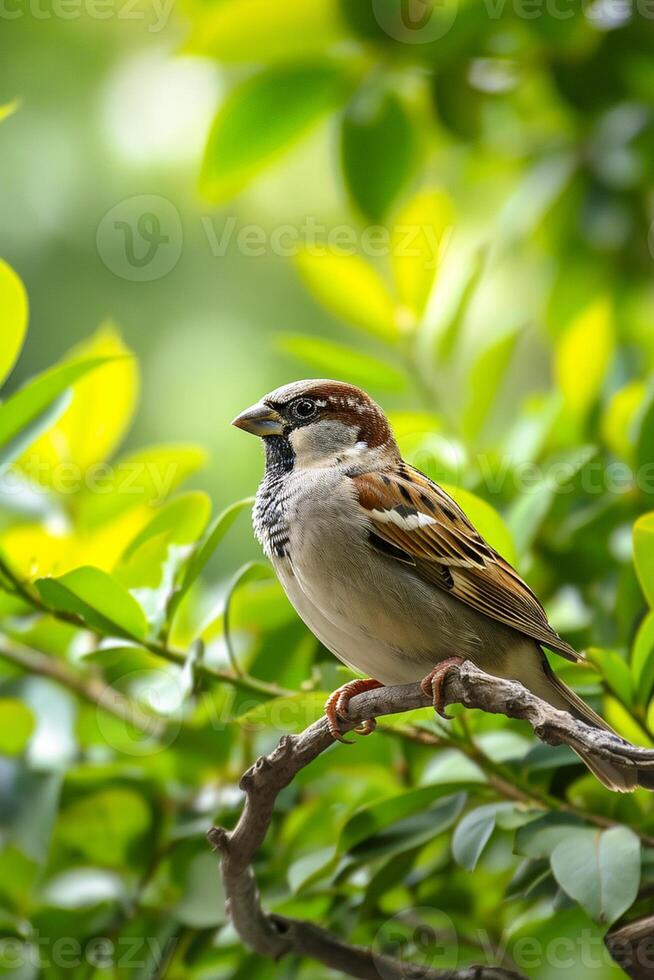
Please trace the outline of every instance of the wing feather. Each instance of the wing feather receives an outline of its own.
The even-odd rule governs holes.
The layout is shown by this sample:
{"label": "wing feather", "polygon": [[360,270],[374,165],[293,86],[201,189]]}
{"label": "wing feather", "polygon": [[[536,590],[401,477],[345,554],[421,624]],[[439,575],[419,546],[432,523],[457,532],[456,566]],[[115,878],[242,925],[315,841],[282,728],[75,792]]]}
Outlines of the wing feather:
{"label": "wing feather", "polygon": [[369,473],[352,477],[360,504],[368,513],[371,525],[371,542],[383,542],[388,547],[380,549],[388,556],[412,565],[423,579],[444,590],[490,618],[505,624],[575,662],[584,659],[554,631],[539,600],[515,570],[481,537],[458,504],[441,488],[417,470],[403,464],[397,472]]}

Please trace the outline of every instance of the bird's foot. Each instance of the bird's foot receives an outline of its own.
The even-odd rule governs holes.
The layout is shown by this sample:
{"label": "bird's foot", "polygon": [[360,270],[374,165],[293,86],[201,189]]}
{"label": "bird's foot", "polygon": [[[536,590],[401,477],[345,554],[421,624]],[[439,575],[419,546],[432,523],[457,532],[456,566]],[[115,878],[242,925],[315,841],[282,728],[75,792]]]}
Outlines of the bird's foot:
{"label": "bird's foot", "polygon": [[[364,692],[385,686],[375,679],[357,679],[345,684],[332,693],[325,704],[325,712],[328,722],[330,733],[334,739],[347,744],[353,744],[351,740],[345,739],[340,730],[339,719],[346,719],[349,702],[354,697]],[[368,719],[353,731],[361,735],[369,735],[376,729],[376,719]]]}
{"label": "bird's foot", "polygon": [[451,720],[453,716],[447,714],[445,710],[444,699],[444,684],[448,675],[453,668],[458,667],[464,663],[464,657],[453,656],[442,661],[434,667],[430,673],[421,681],[421,688],[423,692],[427,697],[431,697],[434,709],[443,719]]}

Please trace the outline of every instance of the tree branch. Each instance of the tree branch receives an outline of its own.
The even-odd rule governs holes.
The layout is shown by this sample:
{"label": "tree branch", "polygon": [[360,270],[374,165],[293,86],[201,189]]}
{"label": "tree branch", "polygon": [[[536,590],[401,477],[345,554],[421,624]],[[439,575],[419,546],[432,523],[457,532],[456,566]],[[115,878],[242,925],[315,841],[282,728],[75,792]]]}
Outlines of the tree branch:
{"label": "tree branch", "polygon": [[[295,776],[334,743],[323,717],[298,735],[285,735],[271,755],[261,757],[242,777],[240,785],[246,796],[243,811],[234,831],[215,828],[209,831],[209,841],[221,855],[221,867],[231,920],[244,943],[260,954],[276,959],[290,953],[309,957],[348,976],[366,978],[408,978],[412,974],[406,964],[348,944],[313,924],[264,912],[251,865],[270,825],[277,796]],[[528,721],[539,738],[550,745],[567,744],[623,766],[654,770],[654,751],[636,747],[610,733],[595,729],[538,699],[518,682],[495,678],[467,662],[448,676],[445,687],[445,703],[455,703]],[[352,698],[343,731],[349,731],[365,720],[430,705],[419,684],[375,689]],[[455,971],[431,970],[415,966],[415,975],[428,980],[487,980],[517,976],[502,968],[482,966]]]}
{"label": "tree branch", "polygon": [[650,980],[654,974],[654,915],[649,915],[626,925],[611,929],[605,937],[605,944],[612,957],[631,980]]}

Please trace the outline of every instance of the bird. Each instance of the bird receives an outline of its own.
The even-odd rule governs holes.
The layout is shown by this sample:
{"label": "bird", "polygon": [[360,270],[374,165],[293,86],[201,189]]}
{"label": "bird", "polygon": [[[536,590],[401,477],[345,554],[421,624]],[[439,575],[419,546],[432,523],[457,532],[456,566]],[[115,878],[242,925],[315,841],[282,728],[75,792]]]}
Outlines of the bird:
{"label": "bird", "polygon": [[[444,715],[443,684],[450,670],[467,660],[489,674],[518,681],[536,696],[591,726],[611,732],[610,726],[557,676],[544,653],[544,647],[575,663],[584,657],[554,631],[538,598],[507,560],[486,542],[460,507],[437,483],[403,460],[385,413],[362,389],[342,381],[311,379],[289,383],[271,392],[233,419],[233,426],[261,438],[265,449],[265,471],[252,507],[254,532],[298,616],[330,652],[358,674],[366,675],[336,689],[324,707],[332,737],[343,740],[338,722],[346,716],[349,699],[366,690],[418,681],[438,712]],[[577,751],[584,763],[608,789],[627,793],[642,784],[654,789],[654,776]],[[376,722],[372,718],[356,730],[369,735]]]}

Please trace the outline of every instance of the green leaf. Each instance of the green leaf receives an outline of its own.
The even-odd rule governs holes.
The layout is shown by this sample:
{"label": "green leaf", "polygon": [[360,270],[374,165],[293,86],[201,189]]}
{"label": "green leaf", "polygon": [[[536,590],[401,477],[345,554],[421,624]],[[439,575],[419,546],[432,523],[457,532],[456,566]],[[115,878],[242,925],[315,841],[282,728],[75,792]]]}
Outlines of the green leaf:
{"label": "green leaf", "polygon": [[634,418],[636,445],[636,463],[637,471],[635,475],[638,483],[645,497],[649,499],[654,498],[654,491],[652,487],[652,473],[654,469],[654,390],[644,401]]}
{"label": "green leaf", "polygon": [[473,366],[468,386],[471,394],[464,412],[463,429],[467,439],[471,441],[478,437],[487,422],[515,349],[518,335],[515,331],[498,340],[482,353]]}
{"label": "green leaf", "polygon": [[304,134],[309,127],[336,105],[344,94],[344,77],[336,66],[327,63],[314,65],[292,65],[269,69],[245,81],[232,92],[218,112],[210,133],[203,164],[201,182],[202,192],[214,202],[227,200],[244,187],[268,164]]}
{"label": "green leaf", "polygon": [[600,298],[592,303],[573,321],[559,341],[555,354],[555,376],[568,408],[575,417],[583,418],[597,399],[602,387],[613,355],[614,343],[613,313],[610,301],[606,298]]}
{"label": "green leaf", "polygon": [[634,563],[641,587],[650,607],[654,607],[654,510],[638,519],[634,525],[633,534]]}
{"label": "green leaf", "polygon": [[644,705],[648,703],[654,684],[654,612],[650,611],[642,622],[635,637],[631,659],[631,668],[636,696],[638,703]]}
{"label": "green leaf", "polygon": [[21,701],[16,698],[0,698],[0,755],[15,756],[21,754],[26,747],[35,728],[35,719],[30,709]]}
{"label": "green leaf", "polygon": [[277,346],[282,350],[306,362],[326,377],[335,377],[366,388],[377,388],[390,391],[401,391],[407,387],[407,376],[391,364],[368,354],[364,354],[348,346],[312,336],[282,334],[277,340]]}
{"label": "green leaf", "polygon": [[602,832],[588,830],[575,832],[557,844],[551,855],[552,870],[559,884],[569,896],[579,903],[594,920],[610,925],[629,909],[637,897],[640,880],[641,863],[639,839],[628,827],[616,826]]}
{"label": "green leaf", "polygon": [[234,657],[231,640],[230,625],[230,614],[232,601],[236,592],[245,584],[273,577],[273,570],[267,562],[261,561],[253,561],[246,564],[238,570],[229,583],[217,610],[214,610],[214,618],[222,617],[224,634],[227,647],[233,659]]}
{"label": "green leaf", "polygon": [[120,866],[126,861],[129,847],[149,829],[151,821],[150,810],[140,795],[127,788],[104,789],[76,800],[61,812],[56,835],[66,846],[90,860],[101,865]]}
{"label": "green leaf", "polygon": [[144,641],[147,634],[147,623],[143,611],[137,601],[109,574],[97,568],[83,567],[70,572],[59,578],[45,578],[37,580],[35,584],[44,603],[54,610],[72,613],[80,616],[93,629],[105,634]]}
{"label": "green leaf", "polygon": [[451,200],[444,191],[437,189],[423,191],[414,196],[397,215],[393,224],[391,254],[393,273],[400,301],[411,317],[413,323],[417,323],[423,315],[434,287],[454,223],[454,210]]}
{"label": "green leaf", "polygon": [[598,453],[595,446],[583,445],[569,452],[558,454],[549,467],[546,463],[546,475],[542,480],[516,499],[507,513],[507,523],[514,537],[519,555],[527,552],[536,538],[552,506],[561,486],[569,485],[583,467]]}
{"label": "green leaf", "polygon": [[498,812],[503,809],[509,810],[513,808],[511,803],[491,803],[477,808],[467,813],[458,824],[454,832],[452,840],[452,851],[455,861],[469,871],[474,870],[483,851],[495,828]]}
{"label": "green leaf", "polygon": [[411,175],[415,163],[417,143],[412,122],[401,100],[392,91],[384,91],[378,87],[365,89],[357,94],[347,108],[342,124],[341,151],[342,166],[347,187],[354,201],[364,215],[373,221],[381,221]]}
{"label": "green leaf", "polygon": [[221,512],[212,523],[203,540],[196,548],[187,563],[181,586],[175,594],[170,607],[170,616],[171,620],[184,597],[199,577],[227,533],[242,510],[252,505],[254,498],[248,497],[234,503]]}
{"label": "green leaf", "polygon": [[461,507],[482,536],[511,564],[516,564],[517,560],[515,544],[511,531],[499,513],[486,501],[467,490],[446,484],[442,484],[443,488]]}
{"label": "green leaf", "polygon": [[553,812],[544,815],[519,828],[516,833],[514,849],[517,854],[534,859],[549,858],[554,849],[560,841],[564,840],[585,826],[580,819],[572,815]]}
{"label": "green leaf", "polygon": [[45,372],[29,382],[0,406],[0,448],[4,447],[46,412],[61,395],[78,380],[95,369],[107,363],[108,359],[102,357],[78,361],[66,362]]}
{"label": "green leaf", "polygon": [[444,362],[448,361],[457,347],[468,312],[476,294],[484,273],[488,256],[488,247],[482,247],[477,250],[469,261],[461,283],[455,307],[450,317],[439,333],[437,345],[438,360]]}
{"label": "green leaf", "polygon": [[159,539],[163,548],[167,548],[170,544],[185,544],[194,543],[204,530],[210,515],[211,502],[207,494],[200,491],[193,491],[181,495],[170,501],[157,512],[153,518],[136,536],[125,551],[124,560],[128,563],[143,545],[155,538]]}
{"label": "green leaf", "polygon": [[6,471],[39,437],[43,433],[53,426],[66,410],[72,398],[72,389],[67,389],[36,417],[20,432],[0,449],[0,474]]}
{"label": "green leaf", "polygon": [[217,927],[225,921],[225,897],[221,882],[220,875],[216,873],[216,857],[210,853],[198,853],[191,859],[186,869],[186,878],[183,896],[175,908],[175,917],[184,925],[194,929],[207,929]]}
{"label": "green leaf", "polygon": [[[27,329],[28,315],[28,303],[26,291],[20,279],[10,266],[0,259],[0,385],[12,369],[22,348]],[[0,119],[2,119],[2,109],[0,109]]]}
{"label": "green leaf", "polygon": [[[424,809],[420,809],[401,819],[394,819],[382,828],[368,835],[349,850],[355,859],[367,862],[381,856],[389,857],[395,854],[400,854],[428,843],[453,825],[460,814],[466,801],[466,792],[451,793],[454,786],[450,785],[448,795]],[[465,784],[454,784],[458,790]],[[343,851],[339,840],[339,853]],[[407,795],[412,796],[412,790]]]}
{"label": "green leaf", "polygon": [[237,723],[249,727],[264,727],[280,731],[296,733],[300,732],[324,715],[324,705],[329,696],[328,692],[312,691],[267,700],[246,711],[235,719]]}
{"label": "green leaf", "polygon": [[591,648],[587,652],[587,659],[597,667],[611,689],[625,705],[632,706],[634,699],[634,685],[629,667],[626,661],[615,651],[604,649]]}
{"label": "green leaf", "polygon": [[315,53],[324,51],[346,36],[338,0],[314,0],[309,4],[299,0],[287,0],[282,4],[272,4],[267,0],[231,0],[223,3],[203,7],[200,15],[196,17],[193,35],[185,47],[192,52],[211,56],[223,63],[267,63],[280,60],[290,60],[295,57],[306,58]]}
{"label": "green leaf", "polygon": [[338,850],[341,854],[351,851],[364,841],[375,836],[414,815],[425,811],[435,801],[445,798],[452,799],[454,793],[458,797],[466,797],[462,791],[466,785],[442,783],[413,789],[377,802],[360,809],[347,820],[340,833],[338,844]]}
{"label": "green leaf", "polygon": [[388,342],[397,341],[396,312],[394,302],[384,282],[372,266],[358,256],[326,251],[322,252],[306,249],[297,252],[296,263],[300,276],[318,301],[335,316],[364,331]]}
{"label": "green leaf", "polygon": [[327,847],[314,850],[295,861],[288,869],[287,879],[292,892],[297,894],[325,875],[338,862],[338,855],[334,846]]}

